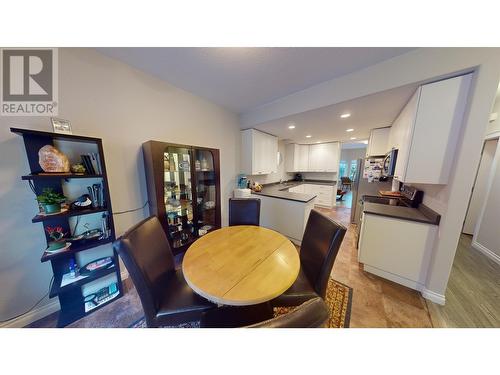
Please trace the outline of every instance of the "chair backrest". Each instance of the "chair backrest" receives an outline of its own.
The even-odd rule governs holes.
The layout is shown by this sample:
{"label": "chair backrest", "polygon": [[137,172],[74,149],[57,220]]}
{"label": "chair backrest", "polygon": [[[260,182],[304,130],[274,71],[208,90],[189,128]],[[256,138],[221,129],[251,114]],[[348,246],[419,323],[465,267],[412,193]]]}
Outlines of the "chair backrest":
{"label": "chair backrest", "polygon": [[305,302],[292,311],[274,318],[248,326],[246,328],[315,328],[323,326],[329,318],[329,311],[325,303],[322,298],[316,297]]}
{"label": "chair backrest", "polygon": [[259,226],[260,222],[260,199],[252,198],[229,198],[229,226],[242,225],[250,225]]}
{"label": "chair backrest", "polygon": [[151,216],[132,227],[114,243],[114,247],[118,252],[122,259],[133,281],[141,300],[148,326],[150,326],[149,322],[153,320],[159,307],[160,298],[162,291],[164,292],[165,286],[171,273],[175,271],[175,261],[168,240],[158,219],[156,216]]}
{"label": "chair backrest", "polygon": [[328,281],[334,262],[339,250],[346,231],[345,227],[335,222],[326,216],[315,210],[311,210],[307,223],[301,246],[300,255],[301,266],[306,276],[318,295],[325,298]]}

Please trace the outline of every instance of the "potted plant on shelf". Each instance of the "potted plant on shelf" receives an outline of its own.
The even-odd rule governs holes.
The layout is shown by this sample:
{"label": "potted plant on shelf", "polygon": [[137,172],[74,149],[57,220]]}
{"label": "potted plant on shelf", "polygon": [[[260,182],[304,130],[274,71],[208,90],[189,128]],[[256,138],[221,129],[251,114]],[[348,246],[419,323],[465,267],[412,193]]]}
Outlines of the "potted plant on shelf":
{"label": "potted plant on shelf", "polygon": [[66,246],[66,242],[64,240],[65,233],[63,232],[63,228],[60,226],[54,227],[48,226],[47,225],[46,230],[49,236],[53,241],[49,241],[47,251],[54,251],[59,250],[65,247]]}
{"label": "potted plant on shelf", "polygon": [[57,213],[61,211],[61,203],[65,202],[66,197],[63,195],[54,191],[52,188],[44,188],[41,194],[37,196],[37,201],[42,205],[43,209],[46,214],[52,214]]}

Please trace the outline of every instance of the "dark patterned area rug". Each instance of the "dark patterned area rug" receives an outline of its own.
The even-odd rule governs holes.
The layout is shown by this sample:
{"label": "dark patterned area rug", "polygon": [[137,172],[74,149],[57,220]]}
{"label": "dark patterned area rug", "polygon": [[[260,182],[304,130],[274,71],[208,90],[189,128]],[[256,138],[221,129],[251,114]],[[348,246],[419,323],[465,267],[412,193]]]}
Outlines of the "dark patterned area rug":
{"label": "dark patterned area rug", "polygon": [[[330,278],[328,284],[327,292],[325,301],[330,311],[329,319],[326,325],[326,328],[348,328],[349,326],[351,311],[353,290],[348,286]],[[194,321],[175,326],[163,327],[166,328],[200,328],[200,321]],[[274,315],[275,317],[291,311],[297,307],[278,307],[274,309]],[[142,317],[129,326],[131,328],[147,328],[144,317]]]}

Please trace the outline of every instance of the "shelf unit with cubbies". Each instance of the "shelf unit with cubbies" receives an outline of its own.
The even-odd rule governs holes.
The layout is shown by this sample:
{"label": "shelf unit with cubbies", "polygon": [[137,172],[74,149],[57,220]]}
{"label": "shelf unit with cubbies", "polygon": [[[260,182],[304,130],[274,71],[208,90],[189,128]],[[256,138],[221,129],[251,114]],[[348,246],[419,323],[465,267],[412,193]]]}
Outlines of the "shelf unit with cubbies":
{"label": "shelf unit with cubbies", "polygon": [[[48,215],[40,212],[31,219],[32,223],[41,223],[48,244],[50,239],[46,231],[47,227],[61,226],[65,234],[75,236],[78,228],[81,233],[80,221],[84,220],[90,222],[85,224],[83,229],[100,229],[98,224],[103,220],[107,221],[108,232],[95,239],[84,239],[73,242],[69,248],[58,252],[43,251],[41,262],[51,262],[54,278],[49,293],[50,298],[58,297],[61,307],[58,320],[58,327],[63,327],[95,311],[122,296],[123,292],[118,255],[114,249],[101,247],[112,243],[115,239],[114,222],[103,150],[102,139],[92,137],[53,133],[27,129],[11,128],[11,132],[22,136],[31,173],[20,177],[28,182],[33,192],[38,195],[46,188],[52,188],[55,192],[64,193],[64,190],[70,191],[70,201],[77,198],[76,194],[81,195],[86,193],[81,186],[89,181],[100,184],[102,188],[103,198],[103,206],[74,210],[70,207],[62,212]],[[66,154],[72,163],[80,163],[79,154],[91,151],[97,154],[100,161],[99,170],[92,174],[78,173],[45,173],[39,164],[38,152],[44,145],[52,145]],[[72,261],[81,267],[104,256],[111,256],[112,262],[105,267],[74,278],[68,278],[69,266]],[[106,287],[110,292],[109,296],[88,301],[95,294],[101,296]],[[93,228],[86,227],[88,223],[93,223]]]}

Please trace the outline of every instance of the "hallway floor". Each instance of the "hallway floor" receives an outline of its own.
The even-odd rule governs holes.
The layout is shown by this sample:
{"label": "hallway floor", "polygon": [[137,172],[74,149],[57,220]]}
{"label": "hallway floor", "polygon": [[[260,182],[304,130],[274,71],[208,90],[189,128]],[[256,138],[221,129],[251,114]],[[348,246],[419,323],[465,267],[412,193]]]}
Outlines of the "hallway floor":
{"label": "hallway floor", "polygon": [[471,247],[472,236],[462,234],[460,239],[446,293],[446,305],[442,306],[429,302],[429,308],[435,327],[491,327],[500,328],[500,265],[492,261],[478,251]]}

